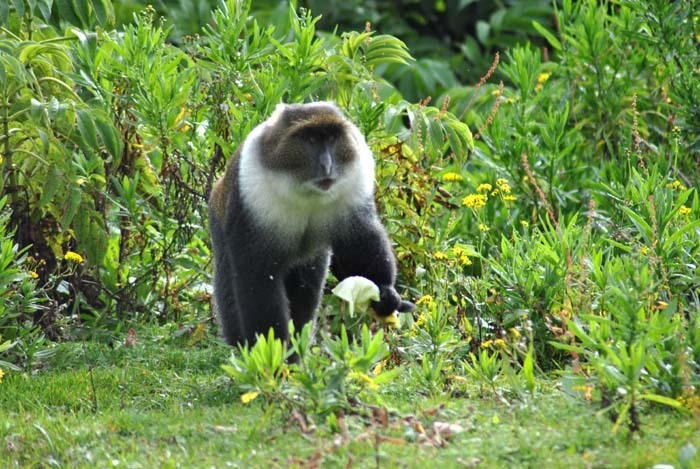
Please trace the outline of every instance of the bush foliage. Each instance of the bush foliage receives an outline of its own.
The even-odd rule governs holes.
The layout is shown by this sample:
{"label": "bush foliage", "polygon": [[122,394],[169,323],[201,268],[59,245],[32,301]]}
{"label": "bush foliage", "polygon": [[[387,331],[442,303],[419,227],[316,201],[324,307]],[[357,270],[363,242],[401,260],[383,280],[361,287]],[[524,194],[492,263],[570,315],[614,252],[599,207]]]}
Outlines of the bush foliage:
{"label": "bush foliage", "polygon": [[[357,399],[381,399],[376,386],[403,370],[430,392],[458,392],[464,379],[477,380],[494,393],[536,391],[535,373],[564,369],[565,390],[602,403],[618,424],[638,429],[640,408],[657,403],[698,412],[700,376],[699,172],[700,22],[693,2],[563,1],[529,10],[527,23],[505,39],[506,20],[514,22],[526,1],[476,24],[476,38],[483,47],[507,46],[501,54],[479,56],[475,39],[463,38],[462,53],[481,66],[482,79],[463,86],[449,59],[414,58],[399,37],[366,29],[340,33],[320,32],[313,11],[283,5],[255,16],[250,1],[223,0],[197,35],[178,34],[150,8],[138,11],[120,30],[114,29],[115,11],[109,1],[11,2],[0,10],[0,212],[0,351],[4,367],[27,366],[50,340],[118,334],[135,321],[179,323],[187,331],[211,324],[209,305],[210,255],[205,206],[212,184],[237,146],[279,101],[336,100],[367,137],[378,159],[377,201],[395,244],[404,291],[418,301],[418,313],[401,317],[401,330],[372,332],[365,317],[346,318],[337,299],[325,299],[319,346],[306,328],[292,347],[301,358],[299,365],[286,365],[286,349],[271,336],[235,357],[226,368],[249,400],[262,394],[271,405],[282,395],[326,417]],[[443,2],[449,10],[475,2]],[[314,346],[320,354],[304,354],[303,349]]]}

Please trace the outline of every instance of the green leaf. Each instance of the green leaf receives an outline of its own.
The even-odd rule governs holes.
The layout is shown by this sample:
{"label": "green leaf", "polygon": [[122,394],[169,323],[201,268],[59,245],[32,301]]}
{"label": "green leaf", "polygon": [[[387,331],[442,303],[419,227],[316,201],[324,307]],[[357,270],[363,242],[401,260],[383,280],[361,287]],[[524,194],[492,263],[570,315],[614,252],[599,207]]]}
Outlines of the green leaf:
{"label": "green leaf", "polygon": [[48,23],[51,17],[51,12],[53,0],[38,0],[37,6],[43,20]]}
{"label": "green leaf", "polygon": [[25,7],[24,0],[12,0],[13,5],[17,14],[20,18],[24,16],[25,11]]}
{"label": "green leaf", "polygon": [[80,22],[75,24],[82,27],[86,27],[89,25],[90,9],[90,0],[70,0],[74,11]]}
{"label": "green leaf", "polygon": [[103,26],[107,24],[110,19],[110,15],[108,11],[110,5],[104,0],[91,0],[91,4],[97,20],[99,24]]}
{"label": "green leaf", "polygon": [[490,31],[490,24],[484,21],[479,20],[476,24],[476,37],[482,44],[487,45],[488,43]]}
{"label": "green leaf", "polygon": [[63,181],[61,171],[55,166],[51,166],[48,171],[42,190],[41,197],[38,204],[38,208],[44,208],[49,202],[53,200],[54,196],[61,185]]}
{"label": "green leaf", "polygon": [[98,149],[97,131],[96,128],[95,123],[91,114],[88,110],[81,109],[77,111],[77,123],[80,134],[84,142],[95,151]]}
{"label": "green leaf", "polygon": [[0,2],[0,25],[5,26],[9,25],[8,24],[9,12],[9,4],[5,2]]}
{"label": "green leaf", "polygon": [[532,25],[538,33],[542,35],[550,44],[553,48],[557,50],[561,50],[562,46],[559,40],[547,29],[534,19]]}
{"label": "green leaf", "polygon": [[112,124],[99,117],[93,120],[101,139],[107,150],[114,160],[117,165],[121,159],[122,149],[122,143],[116,130]]}
{"label": "green leaf", "polygon": [[656,394],[650,393],[640,394],[639,398],[645,400],[654,402],[672,407],[679,410],[684,410],[682,403],[672,398]]}
{"label": "green leaf", "polygon": [[59,17],[64,20],[72,24],[77,26],[81,26],[80,20],[73,10],[73,6],[71,0],[56,0],[56,4],[58,9]]}
{"label": "green leaf", "polygon": [[72,222],[80,206],[81,200],[82,192],[79,187],[74,185],[70,187],[70,195],[66,204],[63,211],[63,216],[61,220],[61,227],[66,230]]}

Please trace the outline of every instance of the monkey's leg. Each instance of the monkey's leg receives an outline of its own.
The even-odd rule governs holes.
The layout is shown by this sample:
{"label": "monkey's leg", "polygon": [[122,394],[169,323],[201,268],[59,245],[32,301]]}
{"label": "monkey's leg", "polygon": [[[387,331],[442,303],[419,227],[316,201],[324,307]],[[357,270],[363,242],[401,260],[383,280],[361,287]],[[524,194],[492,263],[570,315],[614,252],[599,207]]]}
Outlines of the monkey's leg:
{"label": "monkey's leg", "polygon": [[301,329],[306,323],[312,320],[318,308],[320,301],[329,263],[329,253],[325,252],[324,253],[309,261],[303,264],[293,267],[286,276],[284,282],[287,295],[289,301],[291,318],[297,331]]}
{"label": "monkey's leg", "polygon": [[275,337],[287,342],[289,334],[289,302],[286,296],[282,275],[275,269],[273,265],[243,256],[237,256],[235,262],[235,274],[234,278],[236,298],[245,335],[245,339],[250,346],[255,343],[258,334],[267,334],[270,328],[274,330]]}
{"label": "monkey's leg", "polygon": [[241,320],[239,310],[236,299],[234,280],[234,272],[232,262],[228,255],[224,254],[218,256],[215,266],[214,291],[215,309],[221,329],[221,334],[229,345],[236,345],[245,341],[245,333]]}

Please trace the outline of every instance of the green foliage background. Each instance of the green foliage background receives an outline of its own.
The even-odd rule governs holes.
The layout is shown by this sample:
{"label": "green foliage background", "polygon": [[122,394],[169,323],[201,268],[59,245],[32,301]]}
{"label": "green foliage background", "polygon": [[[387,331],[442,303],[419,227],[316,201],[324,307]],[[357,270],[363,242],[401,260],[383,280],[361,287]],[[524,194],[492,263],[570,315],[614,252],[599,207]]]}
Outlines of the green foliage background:
{"label": "green foliage background", "polygon": [[[178,323],[177,334],[197,334],[213,325],[209,305],[210,255],[204,206],[213,182],[239,143],[281,101],[336,100],[367,137],[378,160],[377,201],[395,243],[404,294],[418,301],[417,315],[401,317],[401,331],[372,335],[365,318],[345,318],[337,301],[326,298],[322,320],[331,334],[321,346],[326,359],[310,358],[295,370],[285,370],[284,350],[271,338],[233,359],[227,370],[245,390],[273,402],[278,395],[301,394],[311,410],[325,414],[350,405],[349,396],[359,389],[370,394],[382,374],[374,366],[403,371],[429,392],[456,392],[465,376],[496,392],[508,377],[510,389],[535,390],[534,375],[562,369],[565,390],[602,403],[617,423],[638,429],[640,407],[659,404],[698,413],[700,364],[699,234],[700,21],[697,1],[507,2],[497,8],[489,2],[326,2],[329,14],[319,19],[316,2],[301,5],[227,0],[212,8],[205,2],[160,3],[155,7],[171,16],[165,21],[152,6],[107,0],[37,1],[14,0],[0,6],[0,208],[0,367],[27,368],[50,349],[47,339],[113,339],[135,324]],[[313,386],[313,374],[335,363],[339,370],[327,396]]]}

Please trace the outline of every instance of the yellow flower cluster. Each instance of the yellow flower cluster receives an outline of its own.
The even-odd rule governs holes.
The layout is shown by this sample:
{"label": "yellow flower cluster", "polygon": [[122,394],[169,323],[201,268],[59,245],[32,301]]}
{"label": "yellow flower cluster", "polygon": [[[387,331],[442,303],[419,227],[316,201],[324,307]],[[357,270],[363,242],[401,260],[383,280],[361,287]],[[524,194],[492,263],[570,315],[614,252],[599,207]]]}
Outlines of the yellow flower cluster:
{"label": "yellow flower cluster", "polygon": [[84,258],[79,254],[75,252],[71,251],[69,251],[64,255],[64,259],[70,262],[80,264],[84,262]]}
{"label": "yellow flower cluster", "polygon": [[679,215],[684,216],[690,214],[692,211],[692,209],[682,204],[678,211]]}
{"label": "yellow flower cluster", "polygon": [[451,248],[448,252],[440,251],[435,252],[433,256],[436,260],[443,261],[455,261],[463,266],[468,266],[472,264],[472,262],[469,257],[470,252],[472,256],[477,255],[474,251],[469,248],[462,245],[457,244]]}
{"label": "yellow flower cluster", "polygon": [[498,195],[499,193],[504,194],[510,194],[511,192],[511,187],[506,179],[500,178],[496,181],[497,190],[492,193],[492,195]]}
{"label": "yellow flower cluster", "polygon": [[455,245],[451,250],[454,257],[464,266],[468,266],[472,264],[472,262],[469,257],[464,247],[459,245]]}
{"label": "yellow flower cluster", "polygon": [[485,206],[488,199],[488,196],[484,194],[470,194],[463,198],[462,204],[469,208],[477,210]]}
{"label": "yellow flower cluster", "polygon": [[416,301],[416,305],[424,305],[427,307],[433,306],[434,302],[434,297],[430,295],[424,295]]}
{"label": "yellow flower cluster", "polygon": [[674,190],[684,191],[687,190],[687,187],[679,181],[678,180],[674,180],[673,182],[666,184],[666,188]]}
{"label": "yellow flower cluster", "polygon": [[5,373],[0,367],[0,383],[2,383],[3,375],[4,377]]}
{"label": "yellow flower cluster", "polygon": [[481,348],[487,349],[489,348],[493,349],[494,348],[501,349],[501,350],[505,349],[507,344],[506,344],[505,340],[498,338],[499,339],[492,340],[488,340],[484,341],[481,345]]}
{"label": "yellow flower cluster", "polygon": [[512,188],[506,179],[500,178],[495,183],[496,187],[494,188],[492,184],[486,183],[480,184],[477,188],[476,193],[468,195],[462,199],[462,204],[468,208],[477,210],[485,206],[488,200],[489,195],[494,197],[498,196],[505,202],[511,202],[517,200],[516,196],[511,195]]}
{"label": "yellow flower cluster", "polygon": [[449,173],[445,173],[442,177],[442,181],[447,182],[456,182],[463,181],[464,177],[460,174],[452,172],[447,172]]}
{"label": "yellow flower cluster", "polygon": [[370,389],[371,390],[378,390],[378,384],[368,375],[364,373],[357,371],[353,371],[349,373],[348,377],[358,383],[361,387]]}

